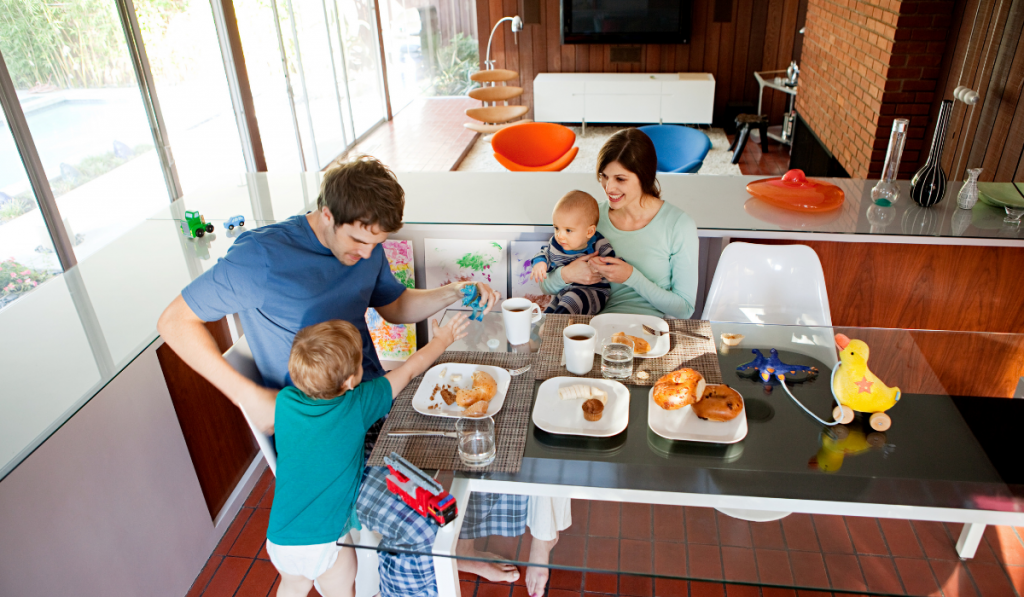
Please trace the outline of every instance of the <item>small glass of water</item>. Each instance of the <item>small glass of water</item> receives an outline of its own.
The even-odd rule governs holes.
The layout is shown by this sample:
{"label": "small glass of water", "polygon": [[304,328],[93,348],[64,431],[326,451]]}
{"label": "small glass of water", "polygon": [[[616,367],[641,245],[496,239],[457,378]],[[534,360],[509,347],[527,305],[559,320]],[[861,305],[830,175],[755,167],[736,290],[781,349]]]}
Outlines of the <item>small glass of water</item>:
{"label": "small glass of water", "polygon": [[602,353],[601,369],[603,377],[611,379],[625,379],[631,377],[633,370],[634,342],[626,337],[614,340],[607,340],[602,345]]}
{"label": "small glass of water", "polygon": [[1015,225],[1020,225],[1022,217],[1024,214],[1024,207],[1017,207],[1005,206],[1006,216],[1003,221],[1005,223]]}
{"label": "small glass of water", "polygon": [[494,460],[496,453],[494,423],[491,417],[474,418],[464,417],[457,420],[456,429],[458,437],[458,453],[463,463],[469,466],[486,466]]}

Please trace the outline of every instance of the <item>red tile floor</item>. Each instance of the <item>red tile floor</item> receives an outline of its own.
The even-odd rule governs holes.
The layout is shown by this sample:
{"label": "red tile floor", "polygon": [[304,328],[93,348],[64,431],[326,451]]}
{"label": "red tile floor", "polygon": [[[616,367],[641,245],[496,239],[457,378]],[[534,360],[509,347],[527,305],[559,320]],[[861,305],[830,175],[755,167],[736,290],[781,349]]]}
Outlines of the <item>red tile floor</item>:
{"label": "red tile floor", "polygon": [[[573,526],[564,532],[553,554],[552,564],[599,567],[643,574],[688,574],[729,582],[825,585],[855,593],[864,591],[948,597],[1024,597],[1024,528],[988,527],[974,560],[960,562],[954,548],[960,525],[867,518],[795,514],[774,523],[749,523],[722,515],[711,509],[573,500]],[[187,597],[274,596],[278,578],[264,547],[275,479],[267,472],[262,476],[189,592]],[[756,597],[797,597],[794,591],[709,582],[691,582],[622,574],[607,574],[552,570],[549,593],[551,597],[609,596]],[[514,585],[484,582],[473,575],[461,574],[463,597],[528,597],[521,580]],[[530,539],[528,535],[521,538],[492,538],[485,548],[525,561]],[[827,593],[800,591],[800,597],[825,597]]]}

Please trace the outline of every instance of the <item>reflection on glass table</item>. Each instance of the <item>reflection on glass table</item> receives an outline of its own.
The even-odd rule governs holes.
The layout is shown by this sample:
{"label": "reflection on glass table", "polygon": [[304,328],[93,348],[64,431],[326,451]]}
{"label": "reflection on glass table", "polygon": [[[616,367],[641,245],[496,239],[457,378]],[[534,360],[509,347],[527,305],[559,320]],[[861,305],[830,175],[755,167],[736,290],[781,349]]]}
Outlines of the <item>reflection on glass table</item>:
{"label": "reflection on glass table", "polygon": [[[458,584],[450,559],[533,565],[532,581],[551,575],[552,589],[568,583],[576,589],[635,582],[649,588],[669,580],[721,582],[814,590],[923,595],[982,571],[957,564],[958,557],[1012,557],[1011,548],[981,537],[986,525],[1024,524],[1024,469],[1020,466],[1017,423],[1024,414],[1024,402],[1011,400],[1024,363],[1024,335],[833,327],[772,326],[746,323],[713,323],[715,357],[724,382],[741,394],[748,433],[733,444],[677,440],[660,433],[655,422],[676,415],[654,404],[649,386],[628,385],[628,428],[610,438],[548,433],[529,423],[521,470],[517,473],[441,473],[462,511],[470,498],[485,492],[535,496],[519,500],[520,512],[497,508],[515,536],[476,536],[463,517],[442,530],[431,549],[409,549],[436,557],[439,588]],[[886,410],[892,425],[881,432],[871,426],[868,412],[858,412],[848,424],[834,424],[833,369],[840,360],[836,333],[870,346],[866,369],[858,370],[855,382],[899,388],[900,400]],[[786,388],[774,375],[765,380],[751,364],[774,349],[786,373]],[[540,512],[561,531],[548,556],[531,531],[545,527]],[[932,566],[922,553],[908,554],[900,547],[909,540],[929,545],[929,558],[948,558],[948,565]],[[935,574],[930,584],[919,584],[910,569],[921,566]],[[743,335],[737,346],[726,346],[719,338],[725,333]],[[827,424],[821,424],[803,411],[795,399]],[[860,344],[846,343],[844,349],[865,352]]]}
{"label": "reflection on glass table", "polygon": [[[508,352],[536,352],[540,346],[540,339],[539,334],[545,320],[544,318],[531,326],[530,343],[523,345],[511,345],[505,336],[503,319],[501,313],[493,311],[484,315],[482,322],[473,322],[467,329],[467,336],[453,343],[447,350],[454,351]],[[467,314],[471,312],[454,309],[447,309],[440,322],[442,326],[449,322],[452,317],[459,313]]]}

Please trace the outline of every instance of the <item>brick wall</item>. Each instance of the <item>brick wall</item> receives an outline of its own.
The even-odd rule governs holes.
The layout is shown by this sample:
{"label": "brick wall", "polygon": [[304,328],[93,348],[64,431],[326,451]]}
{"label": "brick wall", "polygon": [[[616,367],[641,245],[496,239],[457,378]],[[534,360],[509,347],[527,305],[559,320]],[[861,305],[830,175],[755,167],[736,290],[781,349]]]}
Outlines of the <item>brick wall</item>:
{"label": "brick wall", "polygon": [[854,179],[880,177],[893,118],[910,118],[910,128],[901,166],[902,176],[911,175],[922,152],[929,151],[925,136],[954,4],[953,0],[925,1],[903,0],[809,0],[801,61],[801,72],[796,108],[821,141]]}

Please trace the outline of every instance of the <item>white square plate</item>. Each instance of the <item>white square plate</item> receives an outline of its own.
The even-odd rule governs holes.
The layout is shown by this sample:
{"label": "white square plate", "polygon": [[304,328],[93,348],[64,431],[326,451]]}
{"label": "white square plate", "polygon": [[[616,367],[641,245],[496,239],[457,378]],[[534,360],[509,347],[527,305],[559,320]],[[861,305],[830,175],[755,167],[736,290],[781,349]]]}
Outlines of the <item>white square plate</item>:
{"label": "white square plate", "polygon": [[731,421],[719,422],[704,420],[697,417],[690,406],[675,410],[664,410],[653,401],[653,386],[649,392],[648,425],[656,434],[667,439],[676,440],[726,444],[738,443],[747,435],[748,429],[745,401],[743,411]]}
{"label": "white square plate", "polygon": [[597,342],[596,349],[599,353],[603,341],[608,340],[617,332],[621,332],[644,339],[651,344],[651,350],[645,354],[635,354],[635,358],[656,358],[664,356],[670,349],[670,336],[666,334],[657,337],[644,333],[641,325],[645,324],[656,330],[669,332],[669,324],[664,320],[655,316],[630,314],[602,314],[592,318],[589,324],[597,330]]}
{"label": "white square plate", "polygon": [[[491,375],[497,383],[497,392],[490,401],[486,416],[493,416],[501,410],[512,378],[506,369],[497,367],[471,364],[447,363],[434,366],[424,374],[423,380],[413,396],[411,404],[415,410],[425,415],[458,418],[462,417],[465,409],[454,402],[450,405],[445,404],[439,393],[430,401],[431,395],[436,385],[448,385],[468,389],[472,387],[472,374],[476,371],[483,371]],[[453,375],[461,375],[461,379],[457,384],[451,381]],[[437,408],[429,408],[439,404]]]}
{"label": "white square plate", "polygon": [[[533,422],[539,428],[550,433],[598,437],[608,437],[617,435],[628,427],[630,393],[623,384],[612,380],[570,377],[554,377],[543,382],[539,388],[532,415]],[[583,399],[562,400],[559,395],[560,388],[577,384],[598,387],[607,393],[608,397],[601,420],[592,422],[585,420],[582,409]]]}

